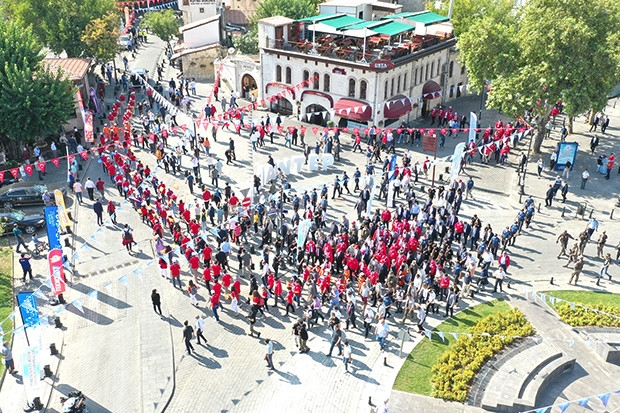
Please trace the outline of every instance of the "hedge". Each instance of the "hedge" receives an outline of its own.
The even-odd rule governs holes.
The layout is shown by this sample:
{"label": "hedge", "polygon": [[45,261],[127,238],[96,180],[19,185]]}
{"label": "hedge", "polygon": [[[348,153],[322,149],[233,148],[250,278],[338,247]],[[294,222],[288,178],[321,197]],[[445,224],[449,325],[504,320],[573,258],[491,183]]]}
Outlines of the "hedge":
{"label": "hedge", "polygon": [[[563,302],[555,303],[555,308],[558,314],[563,321],[573,327],[584,326],[615,327],[620,327],[620,308],[596,304],[589,305],[590,309],[579,306],[579,302],[573,309],[569,303]],[[598,313],[592,310],[602,311]],[[613,315],[602,314],[604,313],[613,314]]]}
{"label": "hedge", "polygon": [[[527,321],[523,313],[517,309],[512,309],[507,312],[500,312],[488,316],[476,323],[470,330],[472,336],[460,335],[457,342],[447,351],[442,355],[432,367],[433,375],[431,379],[434,388],[432,393],[433,397],[462,402],[466,400],[470,385],[477,372],[481,369],[485,362],[505,347],[512,343],[520,337],[532,336],[535,332],[531,324]],[[490,334],[484,336],[479,334]]]}

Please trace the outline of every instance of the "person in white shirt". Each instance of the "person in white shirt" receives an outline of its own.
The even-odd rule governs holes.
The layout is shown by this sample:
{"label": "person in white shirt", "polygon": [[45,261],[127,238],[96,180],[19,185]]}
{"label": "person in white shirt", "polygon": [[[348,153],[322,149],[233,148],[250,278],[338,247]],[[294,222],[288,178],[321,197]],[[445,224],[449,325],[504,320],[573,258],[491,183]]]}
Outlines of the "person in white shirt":
{"label": "person in white shirt", "polygon": [[273,364],[273,358],[272,360],[273,352],[273,344],[270,339],[265,339],[266,349],[266,353],[264,358],[267,363],[267,367],[273,370],[275,370],[275,368]]}
{"label": "person in white shirt", "polygon": [[80,203],[78,204],[82,204],[83,199],[82,197],[83,187],[78,178],[73,185],[73,190],[75,194],[76,198],[76,200]]}
{"label": "person in white shirt", "polygon": [[88,196],[91,201],[94,201],[94,191],[96,188],[96,186],[94,182],[88,177],[86,182],[85,182],[84,186],[87,190]]}
{"label": "person in white shirt", "polygon": [[586,184],[589,179],[590,175],[587,169],[582,173],[581,182],[581,189],[585,189]]}
{"label": "person in white shirt", "polygon": [[204,328],[204,320],[200,315],[196,315],[195,320],[196,318],[195,327],[196,332],[197,344],[199,345],[201,344],[200,340],[203,339],[205,344],[207,343],[207,339],[205,338],[203,334]]}
{"label": "person in white shirt", "polygon": [[352,362],[352,352],[351,347],[348,340],[344,340],[343,356],[343,360],[345,368],[345,374],[349,372],[348,367],[350,362],[351,364]]}

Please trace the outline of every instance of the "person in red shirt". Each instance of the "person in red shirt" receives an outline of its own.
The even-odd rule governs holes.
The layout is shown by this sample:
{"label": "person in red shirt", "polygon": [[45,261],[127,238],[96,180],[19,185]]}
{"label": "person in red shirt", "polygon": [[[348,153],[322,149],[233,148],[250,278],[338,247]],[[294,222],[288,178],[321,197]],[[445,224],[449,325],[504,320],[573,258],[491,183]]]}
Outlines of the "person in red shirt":
{"label": "person in red shirt", "polygon": [[300,301],[302,293],[302,285],[300,280],[299,279],[295,279],[293,286],[294,298],[298,308],[299,307],[301,306]]}
{"label": "person in red shirt", "polygon": [[198,278],[199,264],[199,258],[197,254],[192,254],[189,260],[190,267],[194,278],[194,282],[198,284],[197,276]]}
{"label": "person in red shirt", "polygon": [[211,268],[208,266],[204,269],[203,274],[203,279],[206,285],[209,292],[210,295],[211,293],[211,284],[210,284],[212,279],[211,274]]}
{"label": "person in red shirt", "polygon": [[210,262],[212,255],[212,248],[208,245],[207,245],[203,248],[202,252],[203,258],[203,264],[208,267],[210,266]]}
{"label": "person in red shirt", "polygon": [[287,302],[286,309],[286,316],[289,316],[289,308],[292,313],[296,312],[295,311],[295,308],[293,304],[294,298],[294,293],[292,287],[289,285],[287,289],[287,294],[286,298]]}
{"label": "person in red shirt", "polygon": [[169,278],[168,265],[168,264],[164,258],[162,256],[159,260],[160,271],[162,276],[163,277],[167,279]]}
{"label": "person in red shirt", "polygon": [[219,323],[220,321],[217,310],[220,308],[220,295],[215,293],[212,290],[212,295],[210,299],[210,302],[211,308],[213,312],[217,322]]}
{"label": "person in red shirt", "polygon": [[211,265],[212,275],[215,281],[217,281],[220,276],[221,270],[221,266],[216,262]]}
{"label": "person in red shirt", "polygon": [[179,263],[177,259],[174,259],[172,264],[170,266],[170,273],[172,277],[172,282],[176,289],[176,283],[178,283],[178,289],[182,289],[180,278],[181,268]]}
{"label": "person in red shirt", "polygon": [[225,273],[222,277],[222,284],[226,293],[229,294],[230,294],[230,286],[232,282],[232,277],[229,273]]}
{"label": "person in red shirt", "polygon": [[274,290],[274,307],[277,307],[278,298],[280,298],[282,294],[283,290],[282,284],[280,279],[279,278],[275,281]]}

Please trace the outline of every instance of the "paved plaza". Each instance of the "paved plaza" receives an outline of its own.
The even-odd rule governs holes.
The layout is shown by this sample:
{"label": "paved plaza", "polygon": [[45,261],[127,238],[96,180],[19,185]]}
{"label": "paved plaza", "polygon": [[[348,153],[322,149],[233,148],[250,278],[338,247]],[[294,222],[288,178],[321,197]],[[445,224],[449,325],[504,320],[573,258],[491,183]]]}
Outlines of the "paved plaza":
{"label": "paved plaza", "polygon": [[[49,412],[62,412],[59,398],[75,388],[85,392],[90,412],[365,412],[389,398],[390,412],[483,411],[479,408],[392,391],[393,383],[405,359],[423,337],[416,334],[412,341],[400,342],[398,333],[414,326],[409,320],[405,326],[390,319],[389,346],[382,352],[374,339],[365,339],[360,329],[345,332],[353,347],[352,373],[346,374],[340,357],[328,357],[330,330],[326,323],[320,323],[309,331],[309,352],[300,355],[290,329],[302,310],[287,318],[282,302],[258,319],[255,327],[261,338],[249,337],[247,294],[248,278],[241,278],[241,309],[236,314],[224,300],[219,323],[208,306],[209,295],[204,286],[198,290],[198,307],[191,304],[186,289],[178,290],[159,274],[152,229],[141,222],[139,215],[118,193],[112,185],[108,185],[105,196],[121,206],[117,215],[118,222],[132,227],[137,244],[130,255],[122,244],[122,226],[97,226],[91,200],[81,206],[69,201],[75,222],[74,248],[78,253],[65,297],[68,302],[97,289],[98,298],[85,298],[82,312],[70,305],[60,316],[64,329],[47,328],[44,340],[59,347],[61,357],[44,355],[44,364],[50,364],[55,376],[44,380],[42,401]],[[620,177],[614,170],[609,181],[595,172],[598,153],[620,152],[616,139],[620,124],[620,110],[613,99],[606,110],[612,121],[594,156],[588,152],[590,135],[582,117],[575,119],[575,133],[567,139],[579,143],[576,165],[568,180],[570,188],[566,204],[557,199],[551,208],[544,207],[545,190],[557,175],[545,170],[539,180],[536,175],[536,157],[531,154],[525,186],[526,194],[534,197],[538,210],[531,225],[508,250],[513,262],[509,272],[511,287],[502,294],[485,292],[461,301],[461,309],[501,296],[524,312],[542,337],[561,339],[577,336],[548,307],[524,298],[524,290],[582,289],[620,293],[620,268],[615,260],[610,271],[614,278],[595,283],[602,260],[596,258],[594,240],[587,247],[584,271],[579,287],[566,285],[571,272],[556,257],[559,250],[556,238],[565,228],[575,237],[585,229],[589,215],[596,217],[609,236],[606,249],[615,257],[615,246],[620,241],[617,205]],[[475,179],[474,199],[464,201],[459,217],[469,219],[475,214],[496,231],[512,223],[521,207],[515,161],[522,150],[528,152],[528,139],[513,150],[506,165],[483,165],[476,161],[460,177]],[[250,188],[255,170],[266,163],[270,154],[276,160],[303,154],[300,146],[284,147],[284,138],[276,132],[273,144],[266,139],[266,146],[254,152],[246,130],[238,134],[220,129],[210,151],[224,160],[220,189],[228,181],[237,194]],[[578,341],[575,347],[561,350],[581,353],[578,370],[548,388],[540,403],[549,405],[616,390],[619,367],[601,362],[590,348]],[[366,164],[364,153],[351,153],[353,142],[349,134],[342,134],[342,159],[326,170],[289,175],[290,185],[302,191],[329,185],[346,170],[349,176]],[[27,399],[20,380],[7,374],[0,389],[0,409],[5,413],[20,412]],[[182,341],[182,322],[188,319],[193,326],[195,315],[205,316],[207,345],[193,344],[196,352],[188,356]],[[149,45],[130,60],[130,66],[148,68],[153,75],[162,57],[163,42],[149,35]],[[345,215],[355,222],[356,193],[332,200],[329,190],[328,223]],[[47,263],[41,258],[34,263],[35,281],[24,286],[19,271],[14,272],[16,291],[31,291],[47,280]],[[180,173],[176,177],[157,169],[157,176],[191,205],[194,198]],[[458,113],[479,112],[478,96],[465,96],[451,103]],[[82,177],[105,178],[101,165],[93,157],[83,164]],[[413,152],[413,161],[422,161],[433,154],[411,145],[397,144],[395,153],[400,156],[408,149]],[[211,91],[211,85],[198,84],[198,96],[193,99],[192,108],[200,111]],[[558,126],[544,142],[542,152],[545,163],[560,137]],[[263,359],[266,338],[273,340],[275,370],[268,370]],[[456,144],[467,139],[463,132],[438,151],[437,157],[451,156]],[[162,295],[162,318],[153,311],[149,295],[154,288]],[[483,109],[481,123],[483,128],[506,116]],[[136,156],[154,170],[157,161],[152,153],[138,148]],[[224,153],[234,138],[237,160],[226,166]],[[431,175],[416,186],[415,196],[427,200],[421,188],[431,186]],[[592,176],[585,190],[578,189],[583,169],[588,168]],[[58,171],[51,171],[46,180],[64,182],[63,162]],[[252,261],[260,262],[259,236],[252,233],[250,244],[257,247]],[[15,336],[13,347],[16,355],[26,346],[24,336]],[[428,317],[427,328],[435,327],[444,320],[439,313]],[[280,276],[290,280],[296,269],[289,265],[280,270]],[[620,397],[611,398],[607,411],[620,410]],[[229,259],[233,275],[237,275],[236,246]],[[313,145],[318,138],[307,124],[306,142]],[[166,65],[164,79],[176,78],[179,71]],[[577,205],[587,201],[586,217],[576,216]],[[204,164],[200,172],[207,187],[213,189]],[[182,280],[185,287],[190,278],[187,266],[183,264]],[[444,161],[437,166],[436,180],[449,164]],[[428,127],[428,120],[415,120],[411,127]],[[267,113],[257,110],[245,116],[259,119]],[[191,169],[190,157],[184,155],[182,169]],[[43,314],[55,309],[40,301]],[[372,208],[384,208],[385,200],[376,200]],[[284,126],[301,124],[293,119],[285,119]],[[193,127],[179,114],[178,123]],[[572,405],[569,412],[589,410]],[[169,141],[173,146],[180,137],[172,136]],[[210,133],[199,127],[201,136]]]}

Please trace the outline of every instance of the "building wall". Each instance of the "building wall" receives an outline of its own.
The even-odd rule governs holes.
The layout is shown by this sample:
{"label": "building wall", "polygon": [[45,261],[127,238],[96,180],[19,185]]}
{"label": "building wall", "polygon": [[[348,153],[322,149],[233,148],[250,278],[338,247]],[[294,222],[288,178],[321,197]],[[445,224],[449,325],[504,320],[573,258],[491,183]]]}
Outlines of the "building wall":
{"label": "building wall", "polygon": [[219,33],[219,20],[214,21],[183,32],[183,48],[194,48],[216,43],[220,42]]}
{"label": "building wall", "polygon": [[214,0],[184,0],[179,2],[179,6],[183,14],[184,24],[190,24],[196,21],[204,19],[217,14],[218,2]]}
{"label": "building wall", "polygon": [[212,82],[215,80],[214,71],[214,62],[218,55],[218,46],[206,50],[185,55],[180,58],[185,77],[197,79],[197,81]]}
{"label": "building wall", "polygon": [[397,3],[403,6],[403,12],[417,12],[426,10],[426,6],[425,5],[426,1],[424,0],[398,0],[398,2]]}

